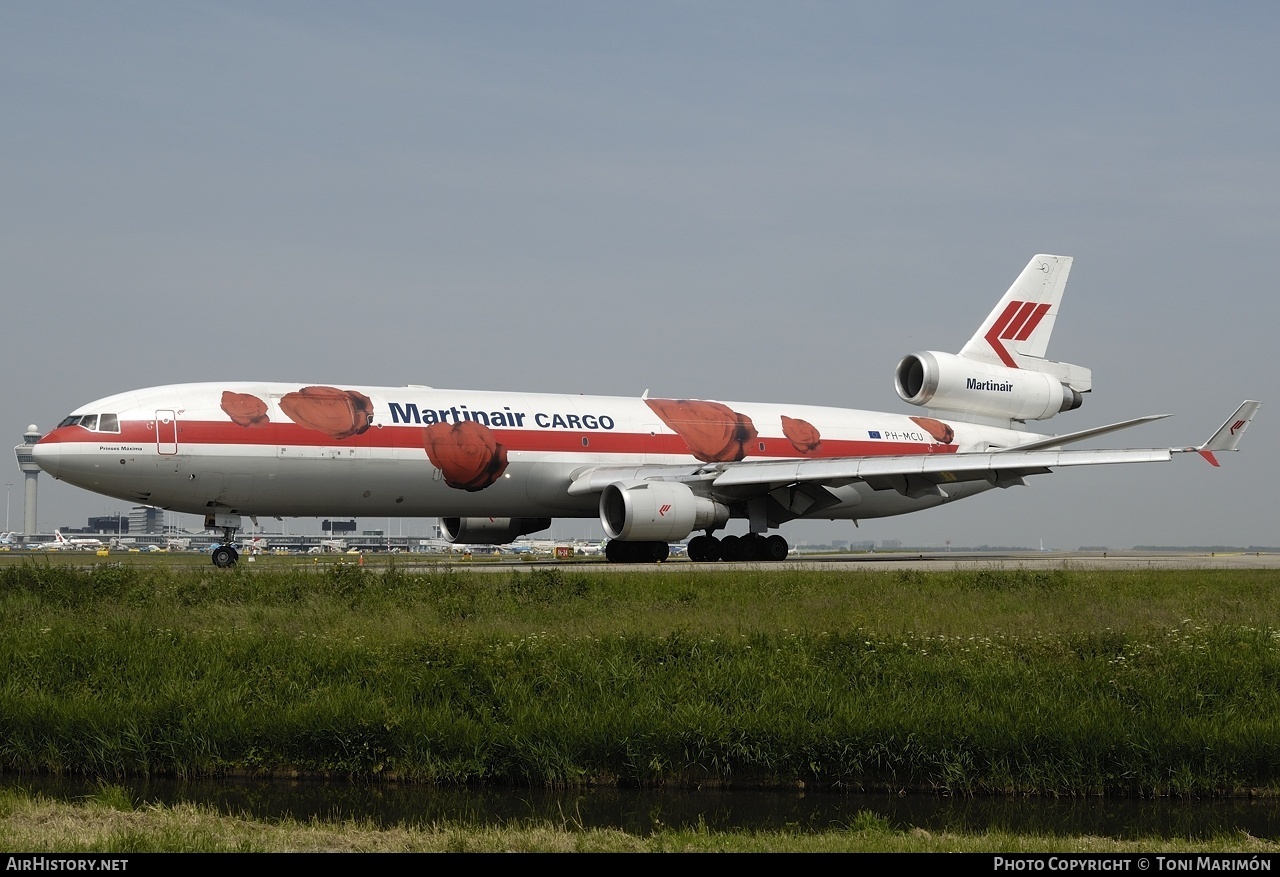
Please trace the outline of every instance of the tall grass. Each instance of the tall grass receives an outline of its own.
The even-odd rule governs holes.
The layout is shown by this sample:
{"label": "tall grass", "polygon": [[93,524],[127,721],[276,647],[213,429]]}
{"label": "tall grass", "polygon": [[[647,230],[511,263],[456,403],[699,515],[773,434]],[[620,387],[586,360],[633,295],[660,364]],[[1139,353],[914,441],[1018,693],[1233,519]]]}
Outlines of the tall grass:
{"label": "tall grass", "polygon": [[863,788],[925,788],[972,794],[1229,794],[1280,788],[1280,606],[1273,598],[1280,571],[1143,570],[1122,572],[993,568],[942,573],[827,570],[704,571],[670,566],[657,573],[546,569],[480,573],[444,565],[421,573],[347,565],[228,571],[109,564],[81,569],[31,562],[0,569],[0,770],[80,773],[109,779],[136,774],[199,776],[246,772],[301,772],[451,783],[810,784]]}
{"label": "tall grass", "polygon": [[660,826],[642,835],[613,828],[589,828],[565,818],[550,821],[514,819],[499,825],[476,826],[455,820],[383,826],[364,821],[323,817],[301,821],[288,817],[261,819],[246,815],[227,815],[193,804],[132,806],[124,790],[105,788],[99,794],[73,802],[62,802],[20,790],[0,790],[0,849],[37,853],[81,853],[278,852],[724,852],[821,853],[864,852],[1073,853],[1184,854],[1276,854],[1280,844],[1232,830],[1204,838],[1153,837],[1121,839],[1092,836],[1066,836],[1059,832],[1038,834],[1012,833],[999,829],[977,834],[963,830],[925,831],[909,827],[897,829],[877,814],[861,810],[849,823],[812,831],[795,829],[730,831],[709,830],[704,824],[682,828]]}

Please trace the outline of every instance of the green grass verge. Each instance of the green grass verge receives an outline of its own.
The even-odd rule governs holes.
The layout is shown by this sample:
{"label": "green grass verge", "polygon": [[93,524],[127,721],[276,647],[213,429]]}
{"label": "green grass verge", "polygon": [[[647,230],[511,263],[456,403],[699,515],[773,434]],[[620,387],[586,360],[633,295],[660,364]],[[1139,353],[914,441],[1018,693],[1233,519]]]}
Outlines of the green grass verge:
{"label": "green grass verge", "polygon": [[1270,795],[1280,788],[1280,570],[1030,570],[997,567],[944,573],[812,569],[617,571],[540,568],[491,573],[445,565],[422,572],[344,565],[188,570],[154,563],[63,565],[33,561],[0,567],[0,769],[106,777],[298,772],[434,782],[566,786],[591,783],[761,785],[944,790],[952,794]]}

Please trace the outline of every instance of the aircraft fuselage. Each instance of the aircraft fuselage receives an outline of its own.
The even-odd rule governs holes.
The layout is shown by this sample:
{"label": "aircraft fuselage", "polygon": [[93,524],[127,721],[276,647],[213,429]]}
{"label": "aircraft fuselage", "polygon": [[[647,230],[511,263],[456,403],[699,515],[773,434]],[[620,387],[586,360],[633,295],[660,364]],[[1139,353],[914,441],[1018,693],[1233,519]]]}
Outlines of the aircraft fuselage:
{"label": "aircraft fuselage", "polygon": [[[577,475],[591,468],[678,465],[711,469],[725,462],[951,453],[1014,446],[1037,436],[1013,430],[905,415],[814,406],[428,389],[421,387],[332,387],[277,383],[206,383],[163,386],[115,395],[84,405],[38,442],[33,455],[42,468],[65,482],[129,502],[202,515],[216,509],[249,516],[496,516],[595,517],[599,501],[596,495],[571,495],[567,489]],[[830,488],[840,501],[815,517],[866,518],[905,513],[985,490],[992,485],[979,481],[949,488],[947,497],[910,497],[858,483]]]}

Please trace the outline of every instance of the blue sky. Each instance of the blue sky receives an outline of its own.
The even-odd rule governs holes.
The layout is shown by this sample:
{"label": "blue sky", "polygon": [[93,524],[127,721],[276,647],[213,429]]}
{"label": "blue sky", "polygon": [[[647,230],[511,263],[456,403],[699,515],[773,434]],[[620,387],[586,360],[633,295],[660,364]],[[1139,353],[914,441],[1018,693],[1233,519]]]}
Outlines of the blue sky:
{"label": "blue sky", "polygon": [[[956,351],[1035,252],[1076,257],[1049,356],[1093,368],[1095,388],[1082,407],[1041,427],[1059,433],[1154,412],[1178,416],[1113,437],[1122,445],[1182,445],[1201,441],[1246,397],[1265,404],[1241,451],[1215,470],[1190,457],[1163,464],[1058,473],[933,512],[862,524],[788,525],[791,540],[842,538],[966,545],[1280,544],[1271,498],[1280,492],[1273,392],[1279,310],[1269,268],[1280,243],[1279,10],[1273,4],[1105,3],[48,3],[0,5],[0,246],[6,310],[0,407],[16,445],[29,422],[46,429],[82,402],[133,387],[182,381],[251,379],[622,394],[826,404],[912,413],[893,393],[892,371],[901,355],[923,349]],[[41,478],[41,529],[117,512],[120,504]],[[22,478],[12,463],[10,521],[20,527]]]}

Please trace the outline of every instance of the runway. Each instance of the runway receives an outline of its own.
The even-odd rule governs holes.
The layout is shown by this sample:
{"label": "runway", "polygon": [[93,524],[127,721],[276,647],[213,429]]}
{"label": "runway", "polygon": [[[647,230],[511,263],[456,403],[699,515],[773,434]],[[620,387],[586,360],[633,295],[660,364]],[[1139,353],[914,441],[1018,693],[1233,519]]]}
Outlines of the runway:
{"label": "runway", "polygon": [[[391,564],[404,571],[427,571],[447,567],[479,571],[510,571],[514,569],[561,569],[566,571],[593,572],[646,570],[673,573],[738,569],[757,571],[799,569],[891,572],[906,569],[940,571],[990,568],[1037,569],[1280,569],[1280,551],[1140,551],[1136,550],[1102,551],[904,551],[865,553],[792,553],[785,561],[693,562],[680,555],[659,563],[610,563],[599,557],[558,560],[546,555],[536,558],[510,556],[467,559],[457,555],[406,553],[369,553],[360,558],[340,553],[312,556],[244,558],[243,563],[275,567],[292,563],[317,568],[357,562],[373,571]],[[35,555],[48,563],[90,566],[105,564],[138,563],[196,567],[210,564],[207,555],[186,552],[159,554],[112,551],[108,557],[96,557],[93,552],[66,552],[52,553],[21,551],[0,553],[0,563],[28,563]]]}
{"label": "runway", "polygon": [[526,560],[516,559],[456,564],[477,570],[508,570],[516,568],[562,569],[568,571],[632,571],[648,569],[658,572],[686,572],[692,570],[840,569],[887,572],[906,569],[941,571],[988,568],[1033,569],[1280,569],[1280,552],[1138,551],[1026,551],[885,552],[869,553],[793,554],[781,562],[728,562],[698,563],[679,556],[660,563],[617,564],[594,560],[558,561],[552,559]]}
{"label": "runway", "polygon": [[851,555],[802,555],[788,558],[785,564],[836,563],[865,568],[943,570],[994,567],[1037,569],[1071,568],[1108,569],[1144,568],[1209,568],[1216,569],[1239,568],[1280,568],[1280,553],[1258,552],[1154,552],[1129,550],[1097,552],[1081,551],[969,552],[882,553]]}

